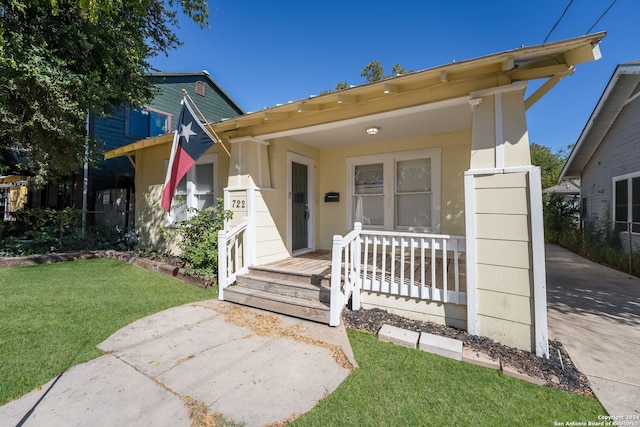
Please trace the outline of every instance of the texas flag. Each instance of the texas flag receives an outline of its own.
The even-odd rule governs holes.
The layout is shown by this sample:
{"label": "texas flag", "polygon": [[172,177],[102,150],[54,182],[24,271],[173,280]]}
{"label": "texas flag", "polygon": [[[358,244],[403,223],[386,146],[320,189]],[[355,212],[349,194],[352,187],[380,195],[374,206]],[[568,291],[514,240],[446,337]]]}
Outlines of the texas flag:
{"label": "texas flag", "polygon": [[172,150],[168,166],[164,188],[162,196],[161,206],[165,211],[169,212],[171,208],[172,200],[179,182],[191,167],[211,146],[217,142],[215,138],[208,132],[197,118],[185,97],[182,101],[182,107],[174,135]]}

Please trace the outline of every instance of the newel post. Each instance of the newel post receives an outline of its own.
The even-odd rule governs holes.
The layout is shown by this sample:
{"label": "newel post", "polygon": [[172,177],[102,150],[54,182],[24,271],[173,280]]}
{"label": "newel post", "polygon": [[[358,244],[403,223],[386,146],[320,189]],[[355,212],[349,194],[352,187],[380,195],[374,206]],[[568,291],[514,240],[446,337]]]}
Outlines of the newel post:
{"label": "newel post", "polygon": [[224,300],[223,296],[224,294],[224,289],[227,285],[228,276],[227,255],[227,239],[226,234],[228,233],[224,230],[219,230],[218,235],[218,286],[219,300]]}
{"label": "newel post", "polygon": [[352,310],[359,310],[361,306],[361,290],[362,286],[361,265],[362,243],[361,235],[362,227],[362,223],[356,222],[354,225],[354,230],[358,232],[358,233],[354,240],[354,246],[352,251],[354,264],[353,268],[355,272],[355,277],[354,286],[352,290]]}
{"label": "newel post", "polygon": [[341,272],[342,248],[343,238],[339,235],[334,235],[333,238],[332,253],[331,276],[330,306],[329,323],[330,326],[338,326],[340,323],[340,314],[344,305],[344,298],[342,298],[341,289]]}

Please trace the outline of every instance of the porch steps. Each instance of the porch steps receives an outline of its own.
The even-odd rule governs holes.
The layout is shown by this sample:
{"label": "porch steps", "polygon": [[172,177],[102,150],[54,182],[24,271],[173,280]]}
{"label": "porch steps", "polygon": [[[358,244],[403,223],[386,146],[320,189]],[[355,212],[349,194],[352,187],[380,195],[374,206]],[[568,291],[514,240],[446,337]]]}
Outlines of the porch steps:
{"label": "porch steps", "polygon": [[250,268],[248,274],[237,276],[236,285],[225,288],[224,299],[227,301],[278,313],[322,323],[328,323],[329,316],[330,284],[328,275],[316,274],[292,271],[284,269],[265,266],[255,266]]}

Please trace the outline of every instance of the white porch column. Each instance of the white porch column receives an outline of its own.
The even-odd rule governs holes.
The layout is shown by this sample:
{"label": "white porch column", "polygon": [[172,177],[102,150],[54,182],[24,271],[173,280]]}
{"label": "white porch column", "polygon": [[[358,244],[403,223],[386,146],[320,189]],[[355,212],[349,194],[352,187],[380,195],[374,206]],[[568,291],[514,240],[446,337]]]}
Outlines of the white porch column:
{"label": "white porch column", "polygon": [[467,241],[468,327],[470,333],[487,336],[507,345],[533,351],[539,356],[548,357],[548,344],[546,310],[546,292],[540,180],[539,169],[531,166],[524,103],[525,84],[514,84],[490,90],[472,93],[473,123],[472,148],[470,169],[465,174],[465,208]]}

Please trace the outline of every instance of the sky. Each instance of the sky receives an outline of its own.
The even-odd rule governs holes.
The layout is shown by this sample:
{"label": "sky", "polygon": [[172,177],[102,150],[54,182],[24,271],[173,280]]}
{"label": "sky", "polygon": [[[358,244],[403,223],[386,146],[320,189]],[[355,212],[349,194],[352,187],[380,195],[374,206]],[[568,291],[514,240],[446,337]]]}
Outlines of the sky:
{"label": "sky", "polygon": [[[160,71],[207,71],[226,93],[247,113],[316,95],[325,90],[334,89],[337,83],[347,81],[351,86],[366,83],[360,72],[372,60],[380,61],[388,75],[395,63],[408,70],[419,71],[458,61],[471,59],[521,47],[562,40],[602,31],[608,33],[600,45],[602,57],[599,61],[578,65],[574,74],[565,78],[526,113],[530,142],[546,146],[556,153],[575,143],[618,64],[640,59],[640,33],[637,20],[640,15],[640,0],[475,0],[369,1],[344,0],[302,1],[209,0],[210,15],[209,28],[202,29],[185,17],[179,18],[179,27],[174,30],[184,45],[150,61],[152,66]],[[538,86],[530,84],[529,93]],[[562,19],[557,22],[569,4]]]}

